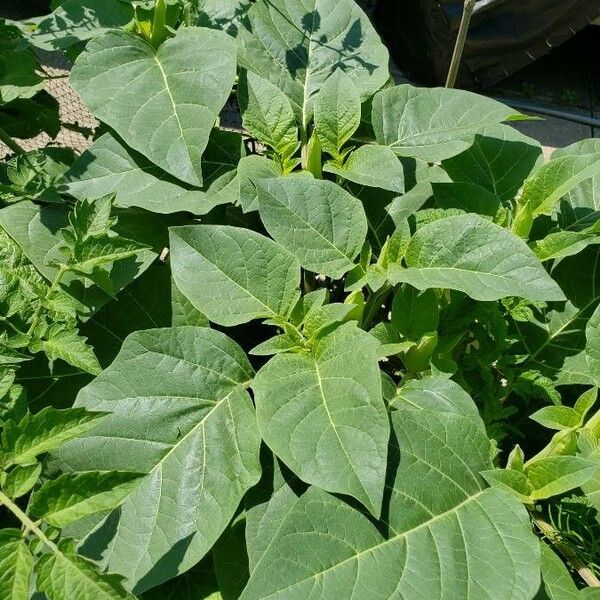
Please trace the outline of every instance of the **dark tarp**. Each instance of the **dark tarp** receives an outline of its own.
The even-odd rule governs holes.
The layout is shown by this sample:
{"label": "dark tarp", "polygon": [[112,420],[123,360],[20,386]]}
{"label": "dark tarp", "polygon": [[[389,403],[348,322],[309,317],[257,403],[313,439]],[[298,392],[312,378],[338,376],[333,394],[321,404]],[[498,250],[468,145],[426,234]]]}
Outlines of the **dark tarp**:
{"label": "dark tarp", "polygon": [[[478,0],[475,6],[459,79],[461,86],[488,85],[497,81],[535,60],[555,46],[561,44],[590,22],[600,17],[600,0]],[[379,0],[375,13],[375,21],[400,68],[415,75],[427,83],[444,84],[464,4],[463,0]]]}

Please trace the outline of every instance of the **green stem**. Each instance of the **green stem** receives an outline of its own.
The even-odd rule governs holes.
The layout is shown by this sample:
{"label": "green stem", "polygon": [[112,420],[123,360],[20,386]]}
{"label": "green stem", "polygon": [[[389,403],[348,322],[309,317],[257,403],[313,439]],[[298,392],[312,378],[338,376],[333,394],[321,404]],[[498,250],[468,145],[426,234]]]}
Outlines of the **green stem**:
{"label": "green stem", "polygon": [[155,48],[157,48],[165,41],[167,33],[166,26],[166,4],[165,0],[156,0],[155,10],[150,43]]}
{"label": "green stem", "polygon": [[453,88],[455,84],[459,69],[467,37],[467,35],[471,19],[475,4],[475,0],[465,0],[462,18],[460,24],[456,42],[448,73],[446,84],[446,88]]}
{"label": "green stem", "polygon": [[392,289],[387,283],[382,289],[377,292],[371,294],[367,300],[364,310],[363,315],[362,328],[366,330],[381,308],[382,305]]}
{"label": "green stem", "polygon": [[542,534],[547,538],[558,551],[571,565],[578,573],[589,587],[600,587],[600,581],[593,571],[578,557],[569,544],[562,540],[559,532],[549,523],[542,518],[535,515],[530,511],[533,521]]}
{"label": "green stem", "polygon": [[39,528],[36,523],[31,520],[28,515],[21,510],[14,502],[1,491],[0,492],[0,503],[6,506],[6,508],[16,516],[22,524],[26,531],[30,531],[36,535],[46,546],[54,552],[59,552],[58,548]]}
{"label": "green stem", "polygon": [[26,152],[17,142],[13,140],[11,136],[7,134],[5,130],[0,126],[0,141],[6,145],[13,153],[18,155],[21,154],[25,154]]}

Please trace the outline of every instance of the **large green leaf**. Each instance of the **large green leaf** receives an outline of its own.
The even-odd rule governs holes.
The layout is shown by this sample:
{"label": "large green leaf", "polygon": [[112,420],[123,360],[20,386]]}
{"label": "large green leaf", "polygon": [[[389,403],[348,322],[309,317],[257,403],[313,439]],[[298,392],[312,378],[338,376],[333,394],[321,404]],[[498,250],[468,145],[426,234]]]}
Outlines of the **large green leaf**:
{"label": "large green leaf", "polygon": [[367,233],[367,221],[361,202],[343,189],[332,182],[304,177],[287,177],[256,181],[260,216],[267,230],[276,241],[296,255],[302,267],[314,272],[338,278],[354,266],[353,261],[360,251]]}
{"label": "large green leaf", "polygon": [[[140,592],[187,570],[206,554],[229,522],[245,492],[260,478],[258,454],[260,440],[251,399],[245,389],[254,372],[242,350],[222,333],[206,328],[182,327],[137,332],[128,337],[113,364],[79,393],[76,404],[110,412],[109,416],[91,435],[77,439],[61,449],[58,458],[65,468],[77,471],[124,469],[147,474],[125,499],[122,505],[87,542],[86,547],[103,549],[103,565],[128,577],[128,586]],[[114,533],[106,550],[103,546],[105,528]]]}
{"label": "large green leaf", "polygon": [[524,242],[505,229],[473,213],[441,219],[420,227],[411,240],[405,254],[407,269],[397,268],[392,277],[395,282],[404,281],[419,289],[425,289],[431,287],[457,289],[477,300],[489,301],[511,296],[518,296],[531,300],[565,300],[560,288],[549,276],[533,253]]}
{"label": "large green leaf", "polygon": [[244,28],[238,34],[241,46],[240,62],[246,68],[269,80],[289,97],[302,124],[306,127],[311,119],[317,94],[329,76],[339,69],[348,75],[363,101],[367,99],[388,80],[388,53],[367,17],[353,0],[309,0],[291,3],[286,0],[258,0],[248,11]]}
{"label": "large green leaf", "polygon": [[543,159],[541,144],[508,126],[502,125],[488,129],[481,135],[477,135],[471,147],[458,155],[443,161],[443,167],[455,182],[473,183],[481,186],[505,202],[513,199],[531,172]]}
{"label": "large green leaf", "polygon": [[110,125],[126,143],[173,176],[193,185],[202,185],[201,157],[207,145],[211,129],[230,93],[235,76],[235,43],[226,33],[204,28],[183,28],[156,51],[142,39],[127,32],[110,31],[91,41],[75,63],[70,78],[71,84],[81,95],[95,116]]}
{"label": "large green leaf", "polygon": [[[376,517],[380,514],[385,476],[389,425],[382,397],[376,340],[356,327],[355,323],[347,323],[317,341],[310,353],[281,354],[274,357],[259,371],[253,384],[259,426],[264,440],[277,455],[302,479],[330,491],[348,494],[358,498]],[[355,360],[360,353],[360,361]]]}
{"label": "large green leaf", "polygon": [[120,0],[64,0],[52,14],[35,20],[35,29],[30,38],[33,44],[47,50],[65,49],[80,42],[94,37],[109,29],[124,27],[133,19],[134,12],[131,2],[124,2]]}
{"label": "large green leaf", "polygon": [[462,152],[471,146],[477,133],[487,127],[515,117],[515,112],[501,103],[467,91],[443,88],[419,88],[408,84],[382,90],[374,96],[372,108],[372,122],[377,141],[381,144],[390,146],[399,156],[408,156],[422,159],[431,162],[449,158]]}
{"label": "large green leaf", "polygon": [[204,193],[173,178],[152,163],[141,154],[128,148],[108,132],[95,141],[91,147],[84,152],[72,166],[67,175],[67,181],[63,189],[76,198],[91,200],[113,194],[117,205],[124,207],[135,206],[158,213],[167,213],[181,211],[189,211],[200,215],[213,208],[205,199]]}
{"label": "large green leaf", "polygon": [[29,583],[33,568],[33,558],[26,543],[21,538],[19,530],[0,530],[0,597],[10,600],[26,600],[30,597],[29,592]]}
{"label": "large green leaf", "polygon": [[[410,402],[401,400],[394,405],[392,422],[398,447],[393,442],[389,488],[389,500],[383,518],[387,525],[385,536],[356,509],[316,488],[310,488],[283,518],[269,546],[255,565],[241,600],[269,599],[376,600],[437,600],[452,598],[464,600],[531,600],[539,586],[539,542],[532,533],[527,512],[518,501],[501,491],[484,487],[478,472],[490,466],[490,444],[480,419],[464,412],[463,400],[439,406],[430,401],[421,403],[419,394],[414,394]],[[464,394],[455,383],[450,395]]]}
{"label": "large green leaf", "polygon": [[299,298],[300,268],[296,259],[280,245],[266,237],[250,230],[226,226],[197,225],[171,228],[171,257],[174,281],[179,289],[197,309],[207,316],[209,320],[228,327],[262,317],[287,316]]}

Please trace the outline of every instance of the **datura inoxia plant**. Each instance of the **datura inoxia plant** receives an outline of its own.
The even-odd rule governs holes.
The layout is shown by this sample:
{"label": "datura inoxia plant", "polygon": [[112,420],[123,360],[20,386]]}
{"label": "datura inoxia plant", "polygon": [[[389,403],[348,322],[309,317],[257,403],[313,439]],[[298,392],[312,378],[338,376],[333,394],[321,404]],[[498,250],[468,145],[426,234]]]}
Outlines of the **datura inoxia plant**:
{"label": "datura inoxia plant", "polygon": [[[58,0],[51,15],[27,23],[0,22],[0,137],[11,152],[0,166],[0,592],[1,600],[262,600],[576,600],[600,595],[600,475],[600,140],[587,140],[557,151],[545,161],[539,144],[510,125],[527,117],[493,100],[466,91],[394,85],[388,70],[388,52],[354,0]],[[60,128],[56,102],[43,89],[48,76],[36,59],[39,48],[62,52],[73,64],[69,81],[100,123],[83,154],[54,146],[28,153],[21,140]],[[239,127],[224,127],[223,109],[242,115]]]}

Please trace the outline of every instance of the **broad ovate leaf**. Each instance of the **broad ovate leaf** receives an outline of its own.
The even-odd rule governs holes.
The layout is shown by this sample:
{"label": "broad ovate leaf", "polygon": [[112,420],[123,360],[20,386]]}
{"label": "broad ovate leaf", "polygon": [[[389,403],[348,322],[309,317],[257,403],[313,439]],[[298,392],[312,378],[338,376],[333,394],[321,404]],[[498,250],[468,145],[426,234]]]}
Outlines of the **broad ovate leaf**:
{"label": "broad ovate leaf", "polygon": [[200,215],[212,207],[205,199],[204,193],[171,177],[139,153],[129,148],[110,133],[106,133],[96,140],[76,161],[69,170],[64,190],[76,198],[91,200],[113,194],[117,205],[123,207],[135,206],[158,213],[168,213],[180,211],[189,211]]}
{"label": "broad ovate leaf", "polygon": [[541,571],[543,583],[543,587],[549,599],[550,600],[582,600],[580,593],[573,580],[566,566],[556,553],[551,548],[548,543],[540,542],[541,550]]}
{"label": "broad ovate leaf", "polygon": [[361,202],[339,186],[331,182],[304,177],[287,177],[256,181],[260,216],[267,230],[273,238],[297,257],[301,266],[311,271],[338,278],[354,266],[353,260],[359,254],[367,233],[367,221]]}
{"label": "broad ovate leaf", "polygon": [[170,228],[171,262],[175,284],[184,296],[211,321],[226,326],[232,326],[255,319],[289,315],[299,296],[300,268],[297,259],[282,246],[268,238],[250,230],[226,226],[202,225]]}
{"label": "broad ovate leaf", "polygon": [[536,141],[524,135],[512,127],[504,125],[487,128],[482,134],[476,135],[472,146],[460,154],[443,161],[443,167],[454,182],[477,184],[504,202],[514,199],[526,178],[543,160],[541,145]]}
{"label": "broad ovate leaf", "polygon": [[332,163],[328,163],[324,166],[324,170],[356,184],[387,190],[401,194],[405,191],[404,173],[402,164],[390,147],[374,144],[360,146],[351,152],[342,166]]}
{"label": "broad ovate leaf", "polygon": [[315,129],[323,150],[336,159],[341,159],[341,149],[359,127],[361,118],[361,99],[358,90],[350,78],[342,69],[338,69],[327,79],[317,96],[314,111]]}
{"label": "broad ovate leaf", "polygon": [[[448,381],[448,395],[457,399],[438,406],[430,400],[421,403],[419,394],[397,402],[391,415],[396,442],[392,442],[389,481],[389,502],[386,506],[386,533],[382,534],[366,517],[343,501],[312,487],[283,515],[270,544],[256,562],[241,600],[272,599],[305,600],[308,596],[325,600],[377,598],[393,600],[439,600],[453,598],[468,600],[531,600],[539,586],[539,542],[533,534],[526,511],[519,501],[502,491],[485,487],[478,472],[490,467],[490,444],[474,404],[467,410],[460,386]],[[421,384],[427,389],[427,378]]]}
{"label": "broad ovate leaf", "polygon": [[494,100],[467,91],[443,88],[421,88],[406,84],[381,90],[374,97],[372,107],[372,122],[377,141],[381,144],[389,146],[399,155],[417,158],[431,162],[447,159],[462,152],[471,146],[475,138],[476,133],[487,127],[516,117],[514,110]]}
{"label": "broad ovate leaf", "polygon": [[246,16],[244,27],[238,34],[241,47],[240,61],[243,66],[269,80],[289,97],[302,125],[306,127],[311,120],[317,95],[330,75],[339,69],[345,72],[358,92],[362,101],[366,100],[386,82],[389,76],[388,67],[388,53],[366,15],[353,0],[308,0],[304,2],[289,2],[285,0],[260,0],[252,5]]}
{"label": "broad ovate leaf", "polygon": [[223,32],[201,28],[184,28],[155,50],[141,38],[123,31],[110,31],[92,40],[76,61],[70,76],[71,85],[79,92],[94,115],[112,127],[127,144],[145,156],[163,170],[192,185],[202,185],[201,157],[207,145],[211,129],[231,90],[234,81],[236,61],[234,40]]}
{"label": "broad ovate leaf", "polygon": [[304,481],[317,485],[329,491],[347,494],[358,498],[376,517],[380,514],[385,476],[389,427],[381,390],[381,379],[378,366],[377,341],[351,322],[339,327],[314,343],[310,352],[276,355],[258,373],[253,384],[259,426],[264,440],[278,457]]}
{"label": "broad ovate leaf", "polygon": [[30,580],[33,570],[33,558],[30,551],[19,530],[11,530],[5,529],[0,531],[0,597],[10,600],[28,600],[29,596]]}
{"label": "broad ovate leaf", "polygon": [[419,289],[433,288],[447,288],[459,290],[476,300],[489,301],[511,296],[519,296],[533,301],[544,300],[565,300],[564,294],[544,269],[526,243],[505,229],[475,214],[466,214],[437,220],[420,227],[411,240],[405,254],[406,269],[396,268],[392,276],[394,282],[405,282]]}
{"label": "broad ovate leaf", "polygon": [[[111,414],[92,434],[78,439],[61,449],[57,457],[66,469],[77,471],[127,470],[146,474],[124,499],[122,504],[85,543],[102,552],[104,565],[112,572],[120,573],[128,578],[128,587],[140,592],[189,569],[207,553],[229,522],[245,492],[258,481],[260,474],[258,455],[260,440],[251,399],[245,389],[254,373],[243,351],[224,334],[207,328],[180,327],[136,332],[128,337],[115,361],[89,385],[81,390],[75,405],[95,408]],[[115,532],[107,548],[103,547],[103,526]]]}
{"label": "broad ovate leaf", "polygon": [[257,138],[260,142],[269,146],[278,153],[282,155],[294,148],[298,141],[298,130],[293,110],[289,100],[284,93],[268,80],[252,72],[244,71],[241,76],[238,97],[244,128],[253,136]]}

